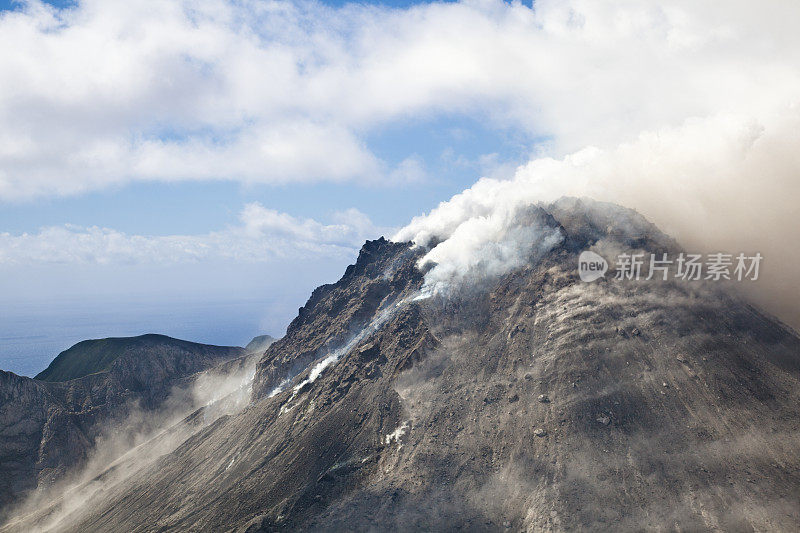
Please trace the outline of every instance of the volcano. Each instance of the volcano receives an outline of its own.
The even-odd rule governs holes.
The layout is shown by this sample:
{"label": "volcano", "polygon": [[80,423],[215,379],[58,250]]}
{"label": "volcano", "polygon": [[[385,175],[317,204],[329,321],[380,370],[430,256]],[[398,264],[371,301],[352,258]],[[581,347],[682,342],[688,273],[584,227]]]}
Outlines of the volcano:
{"label": "volcano", "polygon": [[[518,223],[521,237],[531,241],[523,260],[507,270],[472,275],[462,271],[446,289],[429,281],[439,265],[423,259],[437,240],[422,246],[382,239],[367,242],[339,281],[315,289],[282,338],[266,346],[246,384],[247,403],[209,416],[216,402],[203,405],[120,455],[91,477],[41,490],[36,503],[14,509],[1,531],[207,531],[562,530],[797,531],[800,527],[800,341],[795,332],[737,296],[728,285],[676,280],[617,280],[608,275],[590,283],[581,281],[577,270],[579,253],[679,253],[678,244],[632,210],[588,200],[564,199],[552,204],[533,206]],[[558,236],[545,247],[534,245],[535,235]]]}

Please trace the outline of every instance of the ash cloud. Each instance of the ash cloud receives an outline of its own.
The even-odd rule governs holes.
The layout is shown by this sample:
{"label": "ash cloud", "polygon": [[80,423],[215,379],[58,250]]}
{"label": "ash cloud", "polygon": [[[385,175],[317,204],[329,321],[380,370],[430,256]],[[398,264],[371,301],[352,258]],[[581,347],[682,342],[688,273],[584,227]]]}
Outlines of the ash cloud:
{"label": "ash cloud", "polygon": [[606,150],[590,146],[559,159],[541,157],[518,168],[512,180],[483,179],[422,217],[418,217],[394,236],[395,240],[410,240],[422,246],[441,240],[425,258],[439,260],[432,279],[446,271],[463,271],[464,257],[483,252],[512,267],[516,266],[513,253],[507,258],[491,250],[498,235],[513,235],[517,214],[536,203],[552,201],[564,195],[585,196],[634,208],[690,251],[700,253],[760,253],[765,257],[758,282],[738,286],[759,304],[795,328],[800,327],[800,283],[800,250],[795,245],[800,189],[800,106],[777,106],[772,112],[757,114],[723,114],[688,120],[680,126],[646,131],[633,141]]}
{"label": "ash cloud", "polygon": [[[438,240],[443,261],[459,269],[458,255],[482,248],[513,225],[513,213],[528,206],[566,196],[589,197],[636,209],[690,252],[763,253],[761,281],[743,287],[750,296],[768,310],[796,328],[800,327],[800,266],[800,251],[794,246],[800,193],[800,108],[797,89],[800,84],[800,63],[795,31],[787,21],[796,19],[798,6],[788,3],[759,6],[744,2],[730,2],[724,10],[707,2],[676,2],[668,8],[654,4],[540,2],[533,7],[545,40],[527,46],[529,60],[539,59],[541,68],[522,102],[536,102],[539,111],[528,125],[549,139],[507,180],[484,178],[399,231],[394,238],[424,245]],[[490,233],[475,229],[488,221],[501,225]],[[448,244],[449,239],[471,231],[473,242],[462,237]]]}

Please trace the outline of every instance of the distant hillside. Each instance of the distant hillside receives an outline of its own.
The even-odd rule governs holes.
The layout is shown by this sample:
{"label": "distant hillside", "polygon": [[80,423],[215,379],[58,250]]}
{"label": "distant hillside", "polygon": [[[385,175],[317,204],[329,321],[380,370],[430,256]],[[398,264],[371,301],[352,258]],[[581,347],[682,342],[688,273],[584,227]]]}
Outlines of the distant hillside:
{"label": "distant hillside", "polygon": [[[109,421],[125,419],[134,410],[143,413],[156,414],[169,398],[174,402],[182,399],[175,389],[189,390],[193,375],[218,366],[235,364],[246,352],[240,347],[214,346],[180,340],[161,335],[148,334],[136,337],[89,340],[81,342],[58,355],[48,368],[33,379],[0,370],[0,520],[13,503],[40,484],[46,486],[84,463]],[[150,422],[157,423],[158,416],[148,417],[133,431],[144,431]],[[184,400],[191,402],[191,395]]]}
{"label": "distant hillside", "polygon": [[261,335],[255,337],[245,346],[245,350],[247,353],[258,352],[263,351],[276,341],[276,339],[269,335]]}
{"label": "distant hillside", "polygon": [[[107,338],[81,341],[58,355],[45,370],[34,377],[38,380],[53,382],[62,382],[109,370],[112,364],[121,357],[141,357],[143,351],[154,351],[158,352],[173,351],[194,353],[212,350],[217,353],[221,347],[207,345],[185,341],[158,334],[148,334],[135,337]],[[240,349],[231,347],[232,352]]]}

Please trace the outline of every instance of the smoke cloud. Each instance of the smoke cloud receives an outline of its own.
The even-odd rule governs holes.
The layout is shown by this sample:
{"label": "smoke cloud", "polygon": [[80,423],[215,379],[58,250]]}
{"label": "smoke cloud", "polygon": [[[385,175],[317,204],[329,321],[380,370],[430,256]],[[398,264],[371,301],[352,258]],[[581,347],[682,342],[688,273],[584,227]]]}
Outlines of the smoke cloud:
{"label": "smoke cloud", "polygon": [[419,262],[421,268],[428,268],[419,298],[424,298],[436,294],[446,295],[452,290],[464,285],[477,286],[482,280],[494,278],[537,258],[563,240],[563,235],[555,228],[546,225],[542,219],[542,212],[523,203],[500,203],[493,205],[483,202],[472,203],[467,201],[455,206],[453,214],[430,219],[434,228],[428,227],[428,219],[417,219],[395,236],[395,240],[411,240],[420,245],[429,245],[433,239],[445,239],[430,250]]}
{"label": "smoke cloud", "polygon": [[795,328],[800,327],[800,283],[800,252],[795,245],[800,190],[800,106],[780,106],[764,114],[720,114],[702,119],[691,119],[679,126],[644,132],[635,140],[609,149],[588,147],[561,158],[538,158],[518,168],[511,180],[483,179],[424,216],[417,218],[395,235],[396,240],[410,240],[425,246],[435,239],[443,241],[430,251],[425,259],[439,263],[431,273],[431,284],[441,273],[462,271],[467,256],[478,263],[488,256],[511,267],[516,266],[515,254],[496,253],[498,235],[508,235],[511,248],[522,246],[531,236],[513,229],[519,223],[516,215],[530,205],[554,200],[563,195],[590,197],[635,208],[689,250],[699,252],[760,253],[765,257],[759,281],[744,287],[752,298]]}

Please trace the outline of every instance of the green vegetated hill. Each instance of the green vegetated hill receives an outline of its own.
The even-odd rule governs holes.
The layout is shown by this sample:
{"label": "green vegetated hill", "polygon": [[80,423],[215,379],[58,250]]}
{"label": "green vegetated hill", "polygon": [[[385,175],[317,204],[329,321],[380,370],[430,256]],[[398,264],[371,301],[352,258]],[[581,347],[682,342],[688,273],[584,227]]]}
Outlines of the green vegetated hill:
{"label": "green vegetated hill", "polygon": [[211,346],[177,339],[162,335],[154,334],[146,334],[135,337],[124,337],[97,339],[81,341],[58,355],[45,370],[36,375],[34,379],[52,382],[62,382],[109,370],[110,366],[119,358],[125,356],[140,356],[142,351],[153,350],[174,349],[186,351],[194,351],[200,348]]}

